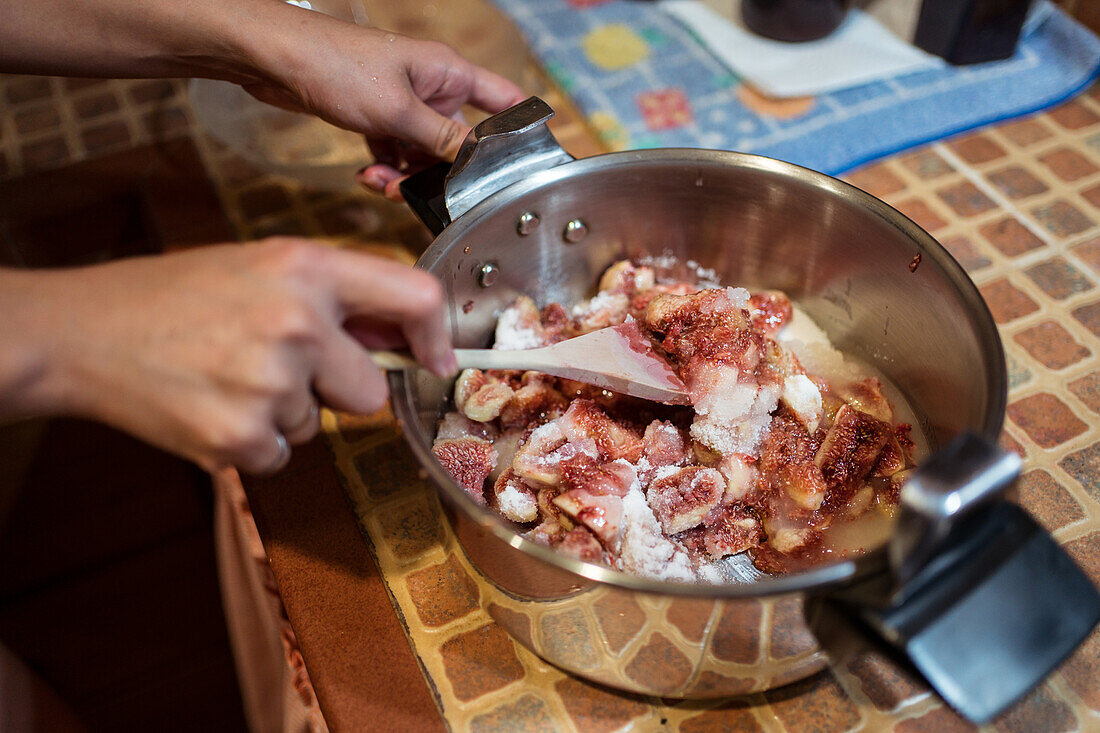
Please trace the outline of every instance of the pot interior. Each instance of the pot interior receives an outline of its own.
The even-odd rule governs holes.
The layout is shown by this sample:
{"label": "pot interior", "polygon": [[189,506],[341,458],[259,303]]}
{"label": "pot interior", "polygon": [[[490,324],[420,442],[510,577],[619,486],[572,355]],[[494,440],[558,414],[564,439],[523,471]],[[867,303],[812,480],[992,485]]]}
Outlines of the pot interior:
{"label": "pot interior", "polygon": [[[1003,420],[1006,390],[1005,365],[996,327],[976,288],[951,256],[925,232],[888,205],[855,188],[818,173],[758,156],[703,150],[655,150],[610,154],[568,163],[498,192],[449,226],[418,262],[442,279],[449,299],[452,332],[456,346],[485,347],[491,344],[496,317],[517,295],[527,294],[541,306],[556,300],[567,305],[593,294],[601,272],[617,259],[664,255],[714,271],[722,285],[783,289],[828,335],[835,347],[879,369],[911,404],[932,450],[964,430],[996,439]],[[508,525],[474,505],[430,456],[435,427],[449,400],[450,384],[423,372],[394,379],[393,403],[414,451],[450,500],[482,521]],[[588,234],[574,244],[563,238],[568,223],[577,219],[583,222]],[[516,221],[527,211],[538,216],[540,225],[527,235],[519,234]],[[486,288],[483,267],[496,268]]]}

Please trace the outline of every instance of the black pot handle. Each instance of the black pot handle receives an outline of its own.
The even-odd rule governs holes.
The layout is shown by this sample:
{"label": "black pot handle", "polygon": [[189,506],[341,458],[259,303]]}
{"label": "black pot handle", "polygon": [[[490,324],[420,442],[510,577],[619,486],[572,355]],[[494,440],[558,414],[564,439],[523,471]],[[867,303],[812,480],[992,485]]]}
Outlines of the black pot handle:
{"label": "black pot handle", "polygon": [[412,209],[436,236],[456,218],[503,188],[528,178],[538,172],[572,161],[573,157],[560,146],[547,126],[555,111],[537,97],[530,98],[487,118],[473,128],[463,143],[453,165],[445,162],[437,164],[404,180],[400,185],[402,193]]}
{"label": "black pot handle", "polygon": [[441,161],[403,180],[398,186],[407,204],[434,236],[438,236],[451,221],[445,202],[445,182],[452,166],[449,162]]}
{"label": "black pot handle", "polygon": [[826,650],[843,638],[831,624],[854,624],[910,661],[942,698],[970,720],[982,724],[1004,710],[1037,685],[1082,642],[1100,620],[1100,592],[1053,539],[1024,510],[1002,498],[1005,489],[1018,477],[1020,459],[973,435],[963,435],[916,470],[901,492],[899,525],[886,554],[877,553],[878,572],[817,601],[824,606],[807,614]]}

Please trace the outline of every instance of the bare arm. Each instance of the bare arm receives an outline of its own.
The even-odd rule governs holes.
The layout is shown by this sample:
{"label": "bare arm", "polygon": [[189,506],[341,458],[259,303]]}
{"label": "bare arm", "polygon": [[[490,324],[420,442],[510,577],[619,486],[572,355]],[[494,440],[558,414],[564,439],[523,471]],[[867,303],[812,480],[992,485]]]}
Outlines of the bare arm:
{"label": "bare arm", "polygon": [[520,101],[526,96],[515,84],[462,58],[447,46],[356,25],[275,0],[0,0],[0,70],[11,72],[123,77],[198,76],[237,82],[263,100],[310,112],[339,126],[365,134],[380,162],[360,178],[365,185],[395,197],[399,172],[394,166],[393,141],[405,142],[434,158],[453,158],[469,127],[456,116],[465,103],[494,113]]}
{"label": "bare arm", "polygon": [[55,271],[0,271],[0,420],[34,415],[71,414],[102,421],[195,462],[210,472],[231,464],[252,472],[277,468],[279,434],[293,444],[311,439],[318,429],[316,403],[356,413],[370,413],[384,405],[388,393],[383,375],[372,363],[362,345],[409,346],[422,364],[443,375],[454,371],[454,360],[444,323],[442,289],[434,277],[393,262],[296,239],[275,239],[247,246],[222,245],[162,256],[137,258],[90,267]]}

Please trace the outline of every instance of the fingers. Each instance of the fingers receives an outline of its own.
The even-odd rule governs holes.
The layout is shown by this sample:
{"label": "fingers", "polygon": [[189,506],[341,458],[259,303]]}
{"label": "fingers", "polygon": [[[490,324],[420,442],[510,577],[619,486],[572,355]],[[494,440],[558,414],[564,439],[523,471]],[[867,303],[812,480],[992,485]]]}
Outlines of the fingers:
{"label": "fingers", "polygon": [[307,387],[300,390],[277,409],[275,421],[276,425],[291,445],[297,445],[305,443],[312,439],[320,430],[320,409],[311,387]]}
{"label": "fingers", "polygon": [[438,375],[449,376],[456,370],[453,350],[446,324],[443,291],[440,282],[431,275],[399,263],[334,249],[327,261],[328,271],[326,275],[346,316],[368,316],[372,319],[397,324],[418,361]]}
{"label": "fingers", "polygon": [[529,96],[517,85],[506,78],[481,67],[474,66],[474,84],[469,102],[483,111],[495,114],[524,100]]}
{"label": "fingers", "polygon": [[440,159],[453,160],[471,127],[460,120],[440,114],[419,99],[409,106],[409,112],[406,118],[402,120],[403,137],[429,154]]}
{"label": "fingers", "polygon": [[391,166],[383,164],[375,164],[365,168],[356,175],[356,180],[365,187],[377,193],[382,193],[392,200],[398,201],[403,200],[400,194],[399,184],[407,176]]}
{"label": "fingers", "polygon": [[384,374],[371,360],[368,353],[361,344],[339,329],[335,329],[326,340],[326,348],[322,351],[314,381],[315,389],[327,405],[339,410],[361,414],[369,414],[375,412],[385,404],[388,394],[388,388]]}

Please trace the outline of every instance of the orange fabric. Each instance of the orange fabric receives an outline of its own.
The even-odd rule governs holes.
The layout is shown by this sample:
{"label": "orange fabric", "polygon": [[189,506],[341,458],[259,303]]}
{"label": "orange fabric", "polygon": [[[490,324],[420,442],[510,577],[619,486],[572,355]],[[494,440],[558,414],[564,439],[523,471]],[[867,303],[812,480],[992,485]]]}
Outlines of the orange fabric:
{"label": "orange fabric", "polygon": [[252,733],[326,733],[327,727],[321,714],[293,632],[288,622],[240,482],[235,472],[228,471],[215,477],[215,539],[223,604],[247,721]]}

